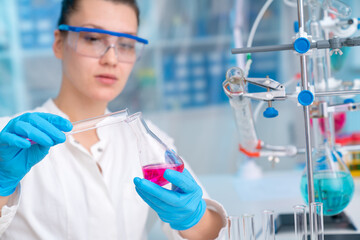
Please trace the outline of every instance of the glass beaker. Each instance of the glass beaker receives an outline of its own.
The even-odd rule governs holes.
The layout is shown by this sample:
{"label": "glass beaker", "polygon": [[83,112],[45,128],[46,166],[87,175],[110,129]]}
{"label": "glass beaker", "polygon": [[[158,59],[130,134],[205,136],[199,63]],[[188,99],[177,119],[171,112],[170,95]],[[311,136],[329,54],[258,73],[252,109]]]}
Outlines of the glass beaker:
{"label": "glass beaker", "polygon": [[129,124],[131,128],[134,132],[136,136],[138,145],[139,156],[144,178],[161,186],[169,183],[163,176],[166,169],[172,169],[177,171],[182,172],[184,168],[184,164],[182,160],[174,151],[167,147],[163,141],[151,131],[143,119],[141,112],[139,112],[127,117],[125,121]]}
{"label": "glass beaker", "polygon": [[[322,135],[319,126],[314,126],[318,131],[314,133],[315,141],[315,147],[313,153],[314,158],[313,168],[314,192],[315,202],[319,202],[323,203],[323,214],[329,216],[338,214],[344,210],[351,200],[354,192],[354,184],[353,179],[347,167],[344,162],[341,153],[335,150],[334,143],[333,122],[329,112],[329,117],[323,118],[324,124],[324,131]],[[308,204],[308,194],[307,173],[305,170],[301,182],[301,193],[306,203]],[[321,118],[313,118],[313,125],[319,124]]]}

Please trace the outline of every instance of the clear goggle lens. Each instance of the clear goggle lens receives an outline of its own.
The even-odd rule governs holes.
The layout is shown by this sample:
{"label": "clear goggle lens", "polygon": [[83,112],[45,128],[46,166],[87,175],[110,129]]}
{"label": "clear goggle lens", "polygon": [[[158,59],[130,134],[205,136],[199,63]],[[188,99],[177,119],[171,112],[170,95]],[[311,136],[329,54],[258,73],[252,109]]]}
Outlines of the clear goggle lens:
{"label": "clear goggle lens", "polygon": [[119,62],[125,62],[132,63],[136,61],[140,58],[142,51],[144,47],[144,44],[133,39],[125,37],[120,37],[108,35],[108,34],[92,32],[78,31],[80,32],[68,32],[68,37],[69,43],[78,54],[89,57],[96,58],[100,58],[110,50],[110,48],[114,48],[117,57]]}

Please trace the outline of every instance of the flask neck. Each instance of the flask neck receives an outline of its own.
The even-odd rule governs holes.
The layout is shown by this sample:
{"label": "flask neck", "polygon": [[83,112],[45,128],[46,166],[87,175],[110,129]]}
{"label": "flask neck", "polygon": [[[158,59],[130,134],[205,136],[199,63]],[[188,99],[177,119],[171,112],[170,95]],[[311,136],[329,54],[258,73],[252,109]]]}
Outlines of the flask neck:
{"label": "flask neck", "polygon": [[325,147],[325,146],[331,149],[335,148],[335,137],[334,122],[334,118],[332,113],[329,113],[328,117],[322,118],[314,118],[313,121],[314,142],[315,147],[320,149]]}
{"label": "flask neck", "polygon": [[313,154],[314,154],[314,166],[315,171],[337,171],[348,172],[348,169],[343,161],[342,154],[336,150],[335,145],[335,138],[334,121],[333,114],[329,113],[328,117],[324,118],[316,119],[314,126],[314,138],[316,135],[317,139]]}
{"label": "flask neck", "polygon": [[333,114],[329,112],[329,116],[325,118],[323,118],[323,127],[324,135],[323,144],[327,146],[332,149],[334,146],[335,141],[334,140],[335,136],[334,135],[334,125],[333,120],[334,122]]}
{"label": "flask neck", "polygon": [[156,142],[164,148],[168,148],[167,147],[160,138],[151,131],[142,116],[142,112],[138,112],[127,117],[126,121],[130,126],[134,133],[137,139],[139,144],[147,144],[152,145]]}
{"label": "flask neck", "polygon": [[147,134],[147,129],[148,129],[142,117],[142,113],[140,112],[138,112],[127,117],[126,121],[130,126],[137,138],[140,139],[145,135]]}

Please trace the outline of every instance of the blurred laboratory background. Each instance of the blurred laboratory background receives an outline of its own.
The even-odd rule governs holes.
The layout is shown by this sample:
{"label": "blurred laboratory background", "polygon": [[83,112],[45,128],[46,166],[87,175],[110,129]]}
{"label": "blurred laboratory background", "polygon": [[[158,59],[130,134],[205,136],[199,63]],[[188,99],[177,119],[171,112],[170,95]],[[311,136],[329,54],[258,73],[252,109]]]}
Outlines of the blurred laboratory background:
{"label": "blurred laboratory background", "polygon": [[[227,69],[245,62],[246,55],[231,55],[232,48],[246,45],[251,27],[265,0],[258,1],[214,0],[139,0],[141,19],[139,36],[149,40],[150,44],[145,48],[143,57],[137,64],[123,93],[111,103],[110,110],[115,111],[127,107],[131,112],[142,111],[146,117],[174,138],[179,154],[187,160],[198,174],[238,173],[241,163],[247,160],[239,153],[238,136],[235,120],[229,101],[222,87]],[[6,116],[30,109],[57,95],[61,79],[60,62],[53,55],[52,48],[53,36],[60,10],[61,0],[0,0],[0,116]],[[301,148],[305,146],[302,108],[298,106],[296,101],[274,102],[274,106],[279,112],[279,117],[270,119],[264,118],[262,114],[266,106],[256,109],[258,102],[254,102],[256,131],[260,139],[275,145],[283,145],[292,144]],[[294,23],[297,19],[296,8],[291,7],[280,0],[275,0],[264,15],[255,34],[253,46],[290,43],[294,34]],[[290,51],[252,54],[253,63],[249,73],[250,77],[269,77],[283,84],[296,77],[299,72],[299,59]],[[336,78],[348,81],[360,78],[360,61],[355,59],[360,55],[359,47],[345,52],[342,58],[334,59],[335,64],[333,70]],[[304,167],[304,156],[298,155],[297,157],[281,158],[279,163],[269,162],[267,158],[259,158],[255,161],[264,171],[293,169]],[[357,112],[347,114],[346,124],[338,134],[344,134],[348,131],[357,131],[356,125],[360,118]],[[360,13],[360,7],[356,0],[347,0],[346,3],[352,7],[353,13]],[[234,29],[239,30],[240,35],[235,42]],[[289,92],[296,87],[289,85]]]}

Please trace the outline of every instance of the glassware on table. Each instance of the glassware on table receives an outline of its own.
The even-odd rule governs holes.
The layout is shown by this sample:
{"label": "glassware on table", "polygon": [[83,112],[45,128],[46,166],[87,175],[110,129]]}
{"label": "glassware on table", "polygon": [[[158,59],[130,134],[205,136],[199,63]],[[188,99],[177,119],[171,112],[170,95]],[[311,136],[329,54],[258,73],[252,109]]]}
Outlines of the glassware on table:
{"label": "glassware on table", "polygon": [[[354,184],[353,179],[346,165],[340,152],[336,151],[334,144],[334,130],[333,121],[331,121],[332,117],[326,118],[312,118],[313,129],[319,132],[314,131],[315,143],[315,147],[313,152],[314,160],[313,172],[314,186],[314,192],[315,202],[323,202],[323,214],[329,216],[335,215],[343,211],[350,202],[354,192]],[[304,200],[308,205],[308,194],[307,173],[305,170],[301,182],[301,192]]]}
{"label": "glassware on table", "polygon": [[172,150],[157,136],[151,131],[147,125],[142,117],[142,114],[139,112],[127,117],[125,121],[129,124],[131,128],[134,132],[137,139],[139,155],[144,178],[157,184],[160,186],[170,183],[163,177],[163,175],[166,169],[172,169],[177,171],[182,172],[184,168],[184,164],[181,158]]}
{"label": "glassware on table", "polygon": [[255,239],[254,221],[254,215],[252,214],[243,214],[242,217],[243,235],[242,233],[243,240],[255,240],[256,238]]}
{"label": "glassware on table", "polygon": [[314,202],[310,204],[311,211],[310,219],[311,217],[311,240],[324,240],[324,232],[323,213],[323,204],[320,202]]}
{"label": "glassware on table", "polygon": [[265,240],[275,240],[275,224],[274,215],[274,211],[270,210],[264,210],[262,214],[262,233],[264,237],[262,238]]}
{"label": "glassware on table", "polygon": [[297,205],[293,207],[294,211],[294,217],[295,235],[295,240],[307,240],[307,229],[306,210],[306,206],[304,205]]}
{"label": "glassware on table", "polygon": [[241,240],[241,228],[240,217],[236,216],[229,216],[227,217],[228,229],[226,239],[229,240]]}

